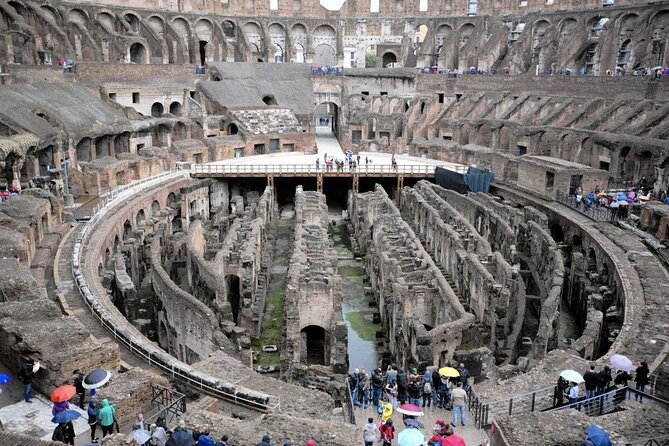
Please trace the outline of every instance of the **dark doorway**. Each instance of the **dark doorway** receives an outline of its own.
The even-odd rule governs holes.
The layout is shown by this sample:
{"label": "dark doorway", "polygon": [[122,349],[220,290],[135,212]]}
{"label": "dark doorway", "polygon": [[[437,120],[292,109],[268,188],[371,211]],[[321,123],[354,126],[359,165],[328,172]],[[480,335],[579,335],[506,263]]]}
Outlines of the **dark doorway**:
{"label": "dark doorway", "polygon": [[199,49],[200,63],[203,67],[206,61],[206,46],[208,42],[204,41],[199,41]]}
{"label": "dark doorway", "polygon": [[325,339],[326,335],[325,331],[322,327],[311,325],[301,330],[301,334],[303,345],[302,352],[306,352],[306,362],[309,364],[313,364],[326,365],[325,356],[326,352]]}
{"label": "dark doorway", "polygon": [[234,275],[228,275],[225,277],[227,292],[227,299],[231,306],[233,320],[237,325],[240,308],[240,280],[238,276]]}
{"label": "dark doorway", "polygon": [[289,204],[294,202],[295,190],[298,185],[302,186],[304,191],[315,191],[317,187],[316,180],[316,176],[312,177],[275,177],[275,183],[276,199],[278,204],[281,205]]}
{"label": "dark doorway", "polygon": [[146,52],[145,48],[142,44],[138,43],[134,43],[130,49],[130,59],[131,63],[136,64],[144,64],[146,59]]}

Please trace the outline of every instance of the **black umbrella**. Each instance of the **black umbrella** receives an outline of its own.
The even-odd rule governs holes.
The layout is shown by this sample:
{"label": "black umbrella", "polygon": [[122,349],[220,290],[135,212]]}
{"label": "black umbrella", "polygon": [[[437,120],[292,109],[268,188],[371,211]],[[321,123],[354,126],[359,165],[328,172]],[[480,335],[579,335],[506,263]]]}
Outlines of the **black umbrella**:
{"label": "black umbrella", "polygon": [[110,371],[99,369],[93,371],[86,375],[83,382],[83,387],[87,389],[96,389],[101,387],[105,385],[110,379],[112,375]]}
{"label": "black umbrella", "polygon": [[193,446],[194,444],[193,438],[191,434],[184,430],[176,430],[171,436],[166,443],[166,446]]}

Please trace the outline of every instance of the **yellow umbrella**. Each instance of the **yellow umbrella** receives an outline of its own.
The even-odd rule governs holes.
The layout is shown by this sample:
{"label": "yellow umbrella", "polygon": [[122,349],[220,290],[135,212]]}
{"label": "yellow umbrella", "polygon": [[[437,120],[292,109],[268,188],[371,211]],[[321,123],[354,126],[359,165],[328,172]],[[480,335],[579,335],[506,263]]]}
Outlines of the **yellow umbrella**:
{"label": "yellow umbrella", "polygon": [[454,368],[450,367],[443,367],[438,370],[439,375],[443,377],[450,378],[455,378],[460,376],[460,374],[458,370]]}

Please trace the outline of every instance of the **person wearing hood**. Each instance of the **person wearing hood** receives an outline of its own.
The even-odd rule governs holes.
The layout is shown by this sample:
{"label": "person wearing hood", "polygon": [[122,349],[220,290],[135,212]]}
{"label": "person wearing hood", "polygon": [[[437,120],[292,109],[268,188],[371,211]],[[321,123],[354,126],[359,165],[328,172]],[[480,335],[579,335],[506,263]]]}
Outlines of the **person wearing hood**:
{"label": "person wearing hood", "polygon": [[89,401],[87,412],[88,418],[88,424],[90,428],[91,434],[91,442],[97,442],[97,438],[95,436],[98,420],[99,408],[98,410],[96,400],[91,398]]}
{"label": "person wearing hood", "polygon": [[257,446],[271,446],[270,440],[270,436],[268,435],[264,435],[262,438],[261,442],[256,445]]}
{"label": "person wearing hood", "polygon": [[200,435],[198,439],[197,445],[200,446],[215,446],[215,443],[208,430],[204,430],[206,431]]}
{"label": "person wearing hood", "polygon": [[102,407],[98,413],[98,419],[102,429],[103,434],[103,438],[108,435],[111,435],[113,431],[113,427],[115,416],[115,408],[109,403],[108,399],[102,399]]}
{"label": "person wearing hood", "polygon": [[54,417],[60,413],[65,411],[69,409],[70,406],[68,401],[61,401],[63,402],[59,402],[55,403],[52,409],[52,414]]}

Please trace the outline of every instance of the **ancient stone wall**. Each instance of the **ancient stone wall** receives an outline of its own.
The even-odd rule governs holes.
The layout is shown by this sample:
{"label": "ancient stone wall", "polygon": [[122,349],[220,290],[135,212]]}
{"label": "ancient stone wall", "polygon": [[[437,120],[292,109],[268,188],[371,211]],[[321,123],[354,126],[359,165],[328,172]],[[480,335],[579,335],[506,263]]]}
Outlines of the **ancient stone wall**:
{"label": "ancient stone wall", "polygon": [[[463,306],[477,317],[477,322],[483,327],[472,340],[473,345],[466,341],[459,349],[474,348],[485,345],[499,358],[499,362],[516,360],[520,330],[515,326],[521,324],[525,309],[525,286],[518,272],[518,266],[514,269],[509,262],[514,260],[510,255],[508,262],[500,252],[493,252],[486,238],[472,224],[434,191],[431,183],[419,182],[414,189],[406,188],[401,193],[400,208],[403,218],[412,226],[441,271],[455,286]],[[480,227],[481,220],[472,218]]]}
{"label": "ancient stone wall", "polygon": [[463,332],[473,325],[475,317],[464,310],[455,293],[422,245],[418,237],[407,223],[403,221],[399,211],[378,184],[374,192],[355,195],[350,206],[351,219],[359,245],[366,258],[366,267],[370,277],[371,287],[378,301],[383,323],[390,337],[389,342],[392,356],[398,366],[406,367],[412,364],[421,367],[436,364],[444,364],[453,357],[453,353],[462,342]]}
{"label": "ancient stone wall", "polygon": [[347,355],[347,329],[342,317],[340,280],[336,266],[337,260],[328,231],[328,209],[325,195],[318,192],[304,191],[298,186],[295,196],[295,223],[293,251],[288,272],[284,308],[285,333],[281,354],[282,375],[294,380],[298,374],[293,371],[295,363],[327,365],[333,373],[345,374],[348,370]]}

